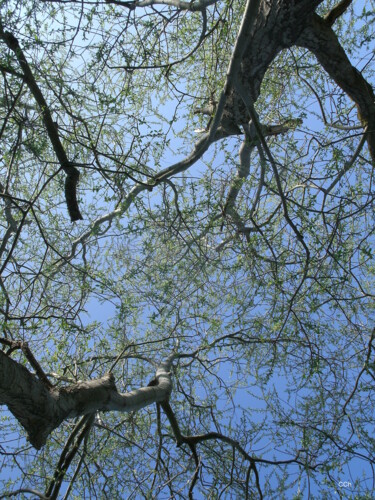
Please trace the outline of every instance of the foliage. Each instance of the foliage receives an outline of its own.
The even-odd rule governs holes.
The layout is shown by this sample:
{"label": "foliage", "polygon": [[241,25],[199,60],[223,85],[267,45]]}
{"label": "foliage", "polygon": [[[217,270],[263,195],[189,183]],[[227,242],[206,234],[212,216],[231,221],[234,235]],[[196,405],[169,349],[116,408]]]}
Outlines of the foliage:
{"label": "foliage", "polygon": [[[256,107],[262,125],[284,124],[288,131],[266,138],[279,174],[282,195],[270,163],[254,148],[249,175],[236,182],[242,134],[217,141],[187,171],[174,171],[166,181],[153,184],[158,173],[189,155],[210,118],[195,110],[220,96],[245,6],[240,0],[213,2],[202,12],[156,2],[132,9],[125,2],[2,0],[0,23],[18,39],[53,117],[65,152],[80,171],[79,204],[84,220],[71,223],[67,214],[63,173],[46,130],[42,112],[22,77],[14,55],[4,43],[0,43],[2,156],[0,160],[0,188],[2,195],[0,305],[3,339],[26,342],[53,385],[97,378],[112,369],[118,390],[124,392],[149,384],[157,363],[179,347],[172,373],[174,387],[169,404],[184,436],[216,435],[193,446],[176,446],[177,435],[166,410],[157,404],[129,414],[99,412],[64,476],[60,494],[72,498],[256,498],[331,497],[336,490],[342,498],[370,496],[375,455],[374,416],[374,171],[354,104],[305,48],[292,47],[280,53],[267,70]],[[2,492],[19,491],[20,499],[29,496],[26,490],[49,491],[64,445],[78,423],[69,419],[56,429],[41,452],[33,450],[13,416],[3,406],[1,431]],[[350,59],[370,84],[374,82],[374,2],[354,1],[333,27]],[[235,184],[239,189],[234,211],[225,212],[229,193]],[[12,357],[34,370],[21,351],[14,351]],[[325,1],[318,8],[323,16],[335,3]]]}

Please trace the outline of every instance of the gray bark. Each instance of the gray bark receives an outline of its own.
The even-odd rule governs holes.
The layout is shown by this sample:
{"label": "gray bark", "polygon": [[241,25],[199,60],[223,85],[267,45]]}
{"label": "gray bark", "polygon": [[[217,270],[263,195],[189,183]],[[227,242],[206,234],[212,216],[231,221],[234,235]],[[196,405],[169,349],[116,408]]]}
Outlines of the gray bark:
{"label": "gray bark", "polygon": [[40,449],[45,443],[50,433],[61,424],[64,420],[93,413],[97,411],[115,411],[126,412],[135,411],[154,403],[166,401],[170,394],[172,388],[170,371],[173,355],[160,364],[151,385],[126,393],[118,393],[113,376],[110,372],[99,379],[80,382],[61,388],[48,387],[25,367],[8,357],[4,352],[0,350],[0,404],[5,404],[27,432],[29,441],[36,449]]}
{"label": "gray bark", "polygon": [[[359,118],[366,131],[366,137],[371,157],[375,162],[375,102],[373,89],[358,70],[351,64],[332,27],[335,19],[344,12],[351,2],[343,2],[340,9],[334,8],[324,19],[314,12],[322,0],[301,1],[283,0],[262,0],[260,4],[255,22],[251,26],[251,32],[245,39],[240,68],[236,76],[236,80],[242,88],[251,98],[252,102],[256,103],[264,76],[271,63],[282,50],[294,46],[301,46],[307,48],[317,57],[318,61],[331,77],[340,87],[356,104]],[[225,137],[225,131],[229,135],[240,132],[239,125],[247,124],[250,118],[247,108],[236,89],[232,87],[228,93],[218,133]]]}
{"label": "gray bark", "polygon": [[318,61],[330,76],[340,87],[356,104],[358,112],[358,116],[363,126],[368,129],[367,136],[367,141],[372,160],[375,161],[375,98],[373,90],[371,86],[362,75],[350,62],[335,33],[326,20],[316,15],[314,15],[301,33],[296,43],[300,46],[305,47],[311,51],[316,57]]}
{"label": "gray bark", "polygon": [[[293,46],[307,25],[309,25],[316,8],[323,0],[296,1],[288,0],[262,0],[260,4],[256,19],[251,28],[251,33],[246,36],[244,50],[237,79],[244,89],[251,97],[254,103],[259,96],[260,89],[264,76],[271,63],[282,50]],[[232,88],[229,93],[226,102],[221,124],[224,129],[231,130],[241,124],[247,124],[250,118],[245,105],[237,92]]]}

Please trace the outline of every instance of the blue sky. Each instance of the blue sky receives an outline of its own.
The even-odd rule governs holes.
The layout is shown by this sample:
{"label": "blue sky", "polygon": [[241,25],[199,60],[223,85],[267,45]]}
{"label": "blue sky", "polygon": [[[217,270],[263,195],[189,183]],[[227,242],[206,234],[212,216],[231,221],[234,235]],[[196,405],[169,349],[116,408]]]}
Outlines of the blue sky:
{"label": "blue sky", "polygon": [[[340,496],[345,489],[345,494],[354,495],[358,492],[352,489],[355,480],[364,474],[365,478],[371,478],[371,472],[370,468],[364,467],[361,459],[353,459],[352,463],[348,466],[343,463],[343,469],[341,473],[334,476],[337,486],[337,491],[332,491],[332,495]],[[116,312],[114,305],[109,303],[101,303],[95,298],[91,298],[87,305],[87,315],[83,315],[82,319],[85,322],[97,321],[106,326]],[[246,388],[240,388],[233,397],[234,405],[238,405],[243,406],[246,410],[263,408],[265,404],[261,393],[250,396]],[[287,401],[288,397],[283,377],[286,375],[280,370],[276,370],[271,377],[268,386],[270,390],[274,389],[280,395],[280,400]],[[259,441],[253,451],[264,454],[265,446],[268,450],[269,459],[273,456],[272,441],[266,437]],[[219,375],[224,379],[229,379],[229,375],[231,367],[229,363],[221,362],[219,369]],[[319,495],[320,487],[320,483],[311,480],[310,485],[310,493]],[[174,163],[177,158],[169,151],[164,157],[165,166]],[[205,167],[200,163],[189,175],[194,175]],[[236,419],[239,413],[233,413],[228,407],[228,419]],[[7,477],[8,471],[4,467],[0,473],[0,477]],[[225,161],[223,155],[217,157],[217,161],[220,163]],[[357,2],[356,8],[360,9],[365,2]],[[372,478],[364,480],[371,486]],[[276,451],[278,456],[284,451],[281,449]],[[353,376],[357,371],[358,367],[354,367]],[[154,202],[158,202],[158,195],[155,196]],[[298,489],[298,484],[294,489],[296,494]],[[259,395],[259,400],[253,397]],[[167,106],[163,111],[168,112]],[[322,476],[321,480],[324,481],[326,478]],[[174,109],[170,109],[172,114]],[[262,466],[259,470],[263,471]],[[145,323],[147,319],[145,316]]]}

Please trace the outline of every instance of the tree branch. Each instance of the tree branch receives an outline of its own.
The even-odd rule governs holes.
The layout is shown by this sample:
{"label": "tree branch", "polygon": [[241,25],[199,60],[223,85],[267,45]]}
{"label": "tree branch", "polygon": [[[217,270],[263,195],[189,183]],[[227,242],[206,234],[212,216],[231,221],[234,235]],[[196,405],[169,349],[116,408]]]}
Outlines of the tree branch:
{"label": "tree branch", "polygon": [[99,379],[83,381],[60,388],[47,388],[45,384],[27,370],[27,368],[13,360],[2,351],[0,351],[0,404],[6,404],[12,413],[27,431],[29,441],[36,449],[40,449],[45,443],[50,433],[66,419],[87,415],[99,411],[115,411],[126,412],[135,411],[155,403],[165,401],[169,398],[172,388],[170,370],[175,354],[170,356],[158,366],[153,384],[127,393],[119,393],[116,388],[114,377],[110,372]]}
{"label": "tree branch", "polygon": [[316,56],[319,62],[329,75],[340,87],[356,104],[359,118],[363,126],[368,128],[366,138],[370,154],[373,162],[375,162],[375,98],[373,90],[371,86],[362,75],[350,62],[336,35],[327,22],[319,16],[315,14],[297,41],[297,45],[307,48]]}
{"label": "tree branch", "polygon": [[42,114],[42,118],[48,135],[61,167],[66,174],[65,187],[65,195],[68,211],[72,222],[83,219],[79,209],[77,198],[77,186],[79,178],[79,172],[69,160],[62,144],[48,105],[36,81],[26,57],[21,48],[17,39],[11,32],[4,31],[0,20],[0,39],[4,41],[10,50],[14,53],[23,72],[23,78],[30,90],[40,108]]}
{"label": "tree branch", "polygon": [[70,435],[61,454],[59,461],[56,467],[54,476],[47,490],[46,495],[48,499],[53,500],[57,498],[65,475],[72,461],[76,455],[83,440],[88,436],[95,418],[94,414],[90,414],[85,416],[79,421]]}
{"label": "tree branch", "polygon": [[329,26],[332,26],[337,19],[345,12],[352,2],[352,0],[342,0],[332,8],[324,17],[324,19]]}

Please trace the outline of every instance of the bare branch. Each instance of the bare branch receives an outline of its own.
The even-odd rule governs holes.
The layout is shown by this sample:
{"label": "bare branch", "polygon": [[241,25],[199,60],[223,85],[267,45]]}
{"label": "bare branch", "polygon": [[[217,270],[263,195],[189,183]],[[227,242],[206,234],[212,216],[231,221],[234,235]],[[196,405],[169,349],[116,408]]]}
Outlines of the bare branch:
{"label": "bare branch", "polygon": [[9,49],[13,51],[18,61],[23,72],[24,79],[40,108],[46,130],[62,169],[66,173],[65,188],[65,197],[70,217],[72,222],[83,219],[79,209],[77,198],[77,186],[79,178],[79,172],[68,159],[66,152],[62,144],[48,105],[35,79],[34,75],[17,39],[12,33],[4,31],[0,21],[0,39],[4,41]]}
{"label": "bare branch", "polygon": [[324,17],[324,19],[329,26],[332,26],[337,19],[343,14],[352,3],[352,0],[342,0],[332,8]]}
{"label": "bare branch", "polygon": [[362,75],[350,62],[335,33],[326,21],[315,14],[297,41],[298,45],[309,49],[317,58],[320,63],[330,76],[355,103],[358,110],[358,115],[362,123],[363,127],[367,127],[367,140],[368,146],[372,160],[375,162],[375,98],[373,90],[371,86]]}

